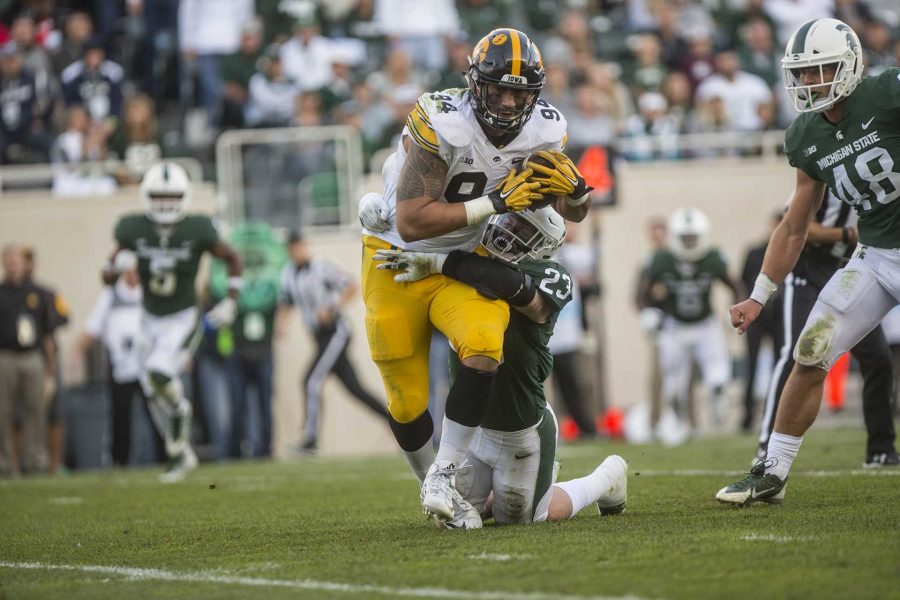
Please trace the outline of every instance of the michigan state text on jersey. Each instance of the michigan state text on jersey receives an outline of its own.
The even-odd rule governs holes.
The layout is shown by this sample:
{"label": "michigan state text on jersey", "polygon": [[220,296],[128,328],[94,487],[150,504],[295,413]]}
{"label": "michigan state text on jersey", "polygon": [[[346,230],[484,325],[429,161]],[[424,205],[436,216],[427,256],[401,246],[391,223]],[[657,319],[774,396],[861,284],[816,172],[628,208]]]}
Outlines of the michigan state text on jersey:
{"label": "michigan state text on jersey", "polygon": [[863,79],[854,92],[842,102],[842,119],[832,124],[819,113],[809,112],[800,115],[786,132],[785,150],[791,165],[802,170],[812,178],[826,183],[836,196],[856,209],[859,215],[860,242],[865,245],[883,248],[900,248],[900,203],[895,202],[900,196],[900,89],[900,68],[891,68],[877,76]]}
{"label": "michigan state text on jersey", "polygon": [[716,496],[721,502],[742,505],[758,501],[777,503],[783,501],[788,475],[805,433],[817,416],[826,374],[837,357],[857,345],[900,300],[900,204],[900,172],[895,170],[900,150],[900,71],[892,68],[875,77],[863,79],[863,53],[857,35],[845,22],[827,18],[806,22],[790,37],[781,63],[785,87],[800,115],[787,132],[785,150],[796,171],[796,189],[784,218],[773,234],[751,297],[731,308],[732,323],[741,333],[754,321],[779,282],[794,268],[804,244],[810,224],[823,201],[826,185],[840,200],[852,204],[859,214],[860,244],[847,265],[835,273],[821,291],[794,348],[795,364],[778,407],[765,461],[759,462],[746,478],[720,489]]}
{"label": "michigan state text on jersey", "polygon": [[195,280],[203,253],[211,250],[219,239],[219,235],[210,218],[202,215],[189,215],[170,226],[161,227],[146,214],[134,214],[123,217],[116,226],[115,237],[120,246],[133,251],[138,256],[138,268],[143,289],[143,304],[148,313],[160,316],[171,314],[196,305]]}

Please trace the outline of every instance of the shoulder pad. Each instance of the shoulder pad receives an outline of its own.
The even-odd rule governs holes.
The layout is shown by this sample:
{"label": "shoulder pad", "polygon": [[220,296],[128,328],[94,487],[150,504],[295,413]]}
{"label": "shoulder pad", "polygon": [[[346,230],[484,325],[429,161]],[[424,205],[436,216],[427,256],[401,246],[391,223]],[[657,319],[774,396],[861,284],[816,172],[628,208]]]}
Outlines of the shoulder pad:
{"label": "shoulder pad", "polygon": [[[477,128],[471,115],[466,96],[466,90],[462,88],[453,88],[441,91],[423,94],[419,99],[407,122],[408,127],[414,139],[427,149],[438,154],[441,140],[452,146],[457,147],[469,145],[475,136]],[[434,148],[428,147],[427,143],[433,143]]]}
{"label": "shoulder pad", "polygon": [[802,113],[794,120],[785,132],[785,136],[784,149],[786,154],[790,156],[791,153],[796,152],[803,142],[803,138],[806,128],[806,115],[815,113]]}
{"label": "shoulder pad", "polygon": [[134,238],[138,236],[142,228],[142,223],[145,215],[141,213],[130,213],[121,217],[117,223],[114,230],[114,238],[124,247],[129,247]]}
{"label": "shoulder pad", "polygon": [[864,78],[859,87],[867,86],[871,81],[871,86],[874,90],[873,97],[878,100],[881,107],[891,110],[900,107],[900,68],[894,67],[885,70],[877,76]]}
{"label": "shoulder pad", "polygon": [[406,127],[415,143],[434,154],[439,154],[438,138],[431,120],[435,114],[439,112],[440,101],[435,101],[430,94],[426,93],[419,97],[406,122]]}
{"label": "shoulder pad", "polygon": [[537,104],[526,126],[530,128],[532,137],[535,143],[556,150],[560,150],[565,146],[567,139],[567,122],[563,113],[545,100],[539,99]]}

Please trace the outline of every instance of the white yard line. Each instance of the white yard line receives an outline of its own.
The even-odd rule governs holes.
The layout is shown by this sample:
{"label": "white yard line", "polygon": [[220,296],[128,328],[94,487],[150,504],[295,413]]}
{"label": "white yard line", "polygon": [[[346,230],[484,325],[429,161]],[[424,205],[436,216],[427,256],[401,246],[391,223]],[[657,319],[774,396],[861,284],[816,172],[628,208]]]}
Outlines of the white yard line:
{"label": "white yard line", "polygon": [[[666,477],[707,476],[728,477],[746,475],[749,471],[735,470],[673,470],[669,471],[632,469],[629,474],[633,476],[644,477]],[[823,470],[801,471],[795,471],[791,473],[791,477],[823,477],[870,476],[900,476],[900,469],[895,468],[865,469],[860,468],[851,470],[837,470],[829,471]]]}
{"label": "white yard line", "polygon": [[309,579],[292,580],[259,578],[224,575],[200,571],[171,571],[160,569],[97,565],[73,565],[0,561],[0,568],[25,570],[66,571],[120,576],[132,581],[169,581],[199,583],[209,583],[232,586],[269,587],[353,594],[376,594],[391,597],[410,597],[489,600],[643,600],[636,596],[580,596],[563,594],[491,591],[468,591],[437,588],[408,588],[361,584],[320,581]]}
{"label": "white yard line", "polygon": [[814,539],[812,536],[800,536],[796,537],[775,535],[771,534],[748,534],[739,537],[740,540],[745,541],[756,541],[780,543],[803,542],[810,541]]}
{"label": "white yard line", "polygon": [[516,561],[534,558],[530,555],[526,554],[502,554],[481,552],[481,554],[473,554],[467,555],[467,558],[475,560],[479,560],[501,562],[506,562],[516,560]]}

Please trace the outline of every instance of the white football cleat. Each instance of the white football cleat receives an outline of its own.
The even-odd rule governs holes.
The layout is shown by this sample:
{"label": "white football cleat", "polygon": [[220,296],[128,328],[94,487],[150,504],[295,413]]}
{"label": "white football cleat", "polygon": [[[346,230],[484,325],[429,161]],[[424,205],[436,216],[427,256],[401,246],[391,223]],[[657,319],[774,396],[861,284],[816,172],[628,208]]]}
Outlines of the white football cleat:
{"label": "white football cleat", "polygon": [[449,521],[444,521],[435,517],[434,520],[437,525],[442,528],[457,530],[463,530],[482,529],[483,523],[479,511],[461,495],[455,488],[452,493],[454,508],[454,517]]}
{"label": "white football cleat", "polygon": [[446,463],[439,465],[436,461],[430,467],[423,481],[421,493],[422,505],[424,512],[444,522],[452,521],[455,515],[454,502],[455,485],[455,478],[458,468],[452,463]]}
{"label": "white football cleat", "polygon": [[184,450],[177,456],[169,461],[168,465],[165,471],[158,476],[158,480],[162,483],[167,484],[175,483],[183,480],[188,473],[196,469],[198,464],[198,460],[196,454],[190,446],[186,446]]}
{"label": "white football cleat", "polygon": [[603,495],[598,499],[597,504],[600,516],[604,516],[621,514],[626,509],[627,493],[627,461],[619,455],[609,455],[598,468],[605,471],[609,479],[609,486]]}

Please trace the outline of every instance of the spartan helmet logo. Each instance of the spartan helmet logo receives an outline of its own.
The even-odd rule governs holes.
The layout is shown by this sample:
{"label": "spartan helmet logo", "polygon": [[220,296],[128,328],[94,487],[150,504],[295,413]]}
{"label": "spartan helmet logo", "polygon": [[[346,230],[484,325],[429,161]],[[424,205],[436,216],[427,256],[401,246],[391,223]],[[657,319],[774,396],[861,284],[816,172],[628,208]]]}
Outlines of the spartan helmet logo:
{"label": "spartan helmet logo", "polygon": [[855,53],[857,53],[859,49],[859,45],[856,38],[853,33],[852,29],[844,23],[840,23],[840,24],[836,26],[836,30],[845,32],[845,36],[847,41],[847,46]]}
{"label": "spartan helmet logo", "polygon": [[844,139],[844,135],[843,134],[840,130],[836,132],[836,139],[838,140],[842,140]]}

